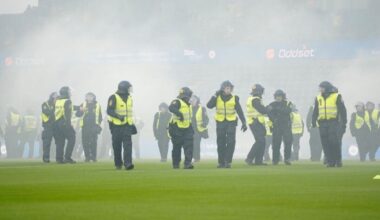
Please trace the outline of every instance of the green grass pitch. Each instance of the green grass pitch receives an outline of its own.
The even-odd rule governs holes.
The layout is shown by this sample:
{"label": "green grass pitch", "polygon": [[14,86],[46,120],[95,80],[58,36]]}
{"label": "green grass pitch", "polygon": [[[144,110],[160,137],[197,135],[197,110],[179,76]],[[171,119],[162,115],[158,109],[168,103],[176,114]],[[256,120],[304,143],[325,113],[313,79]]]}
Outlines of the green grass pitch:
{"label": "green grass pitch", "polygon": [[195,165],[195,170],[172,170],[170,164],[150,161],[136,161],[136,169],[132,171],[114,170],[112,162],[107,161],[90,164],[81,163],[73,165],[43,164],[36,161],[4,161],[0,161],[0,219],[122,219],[274,219],[380,219],[380,180],[372,179],[376,174],[380,174],[380,163],[346,162],[342,169],[328,169],[318,163],[300,162],[288,167],[284,166],[252,167],[247,166],[241,161],[234,162],[232,169],[216,169],[216,161],[204,161]]}

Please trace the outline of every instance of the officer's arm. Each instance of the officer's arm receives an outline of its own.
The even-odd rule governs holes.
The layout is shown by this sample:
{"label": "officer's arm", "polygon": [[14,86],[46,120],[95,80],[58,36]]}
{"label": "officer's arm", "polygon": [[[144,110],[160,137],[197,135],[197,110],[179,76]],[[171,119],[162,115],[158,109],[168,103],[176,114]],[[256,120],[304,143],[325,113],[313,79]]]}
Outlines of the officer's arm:
{"label": "officer's arm", "polygon": [[99,124],[103,121],[103,117],[101,108],[99,105],[99,114],[98,118]]}
{"label": "officer's arm", "polygon": [[206,127],[209,123],[209,117],[208,117],[206,108],[202,107],[203,109],[202,113],[203,115],[202,116],[204,125],[206,125]]}
{"label": "officer's arm", "polygon": [[111,95],[108,100],[107,109],[107,114],[112,117],[117,118],[119,118],[119,115],[115,112],[116,104],[116,99],[114,95]]}
{"label": "officer's arm", "polygon": [[315,127],[316,127],[316,125],[319,113],[318,102],[318,101],[316,98],[315,101],[312,117],[312,126]]}
{"label": "officer's arm", "polygon": [[155,137],[157,138],[157,125],[159,114],[160,113],[156,113],[154,116],[153,127],[153,132]]}
{"label": "officer's arm", "polygon": [[239,97],[237,96],[235,96],[235,103],[236,101],[235,109],[243,125],[246,124],[246,120],[241,106],[239,102]]}
{"label": "officer's arm", "polygon": [[337,103],[338,113],[340,117],[339,117],[343,126],[346,126],[347,122],[347,111],[344,103],[340,94],[337,99]]}
{"label": "officer's arm", "polygon": [[71,125],[72,109],[72,104],[71,100],[67,100],[64,105],[64,109],[66,118],[65,117],[66,121],[66,125]]}
{"label": "officer's arm", "polygon": [[216,107],[216,102],[217,98],[214,94],[214,96],[212,96],[210,100],[209,100],[207,104],[207,108],[211,109],[215,107]]}
{"label": "officer's arm", "polygon": [[82,103],[79,109],[79,110],[76,111],[76,116],[78,117],[82,117],[84,114],[83,108],[83,104]]}
{"label": "officer's arm", "polygon": [[350,123],[350,131],[352,135],[352,136],[356,136],[355,120],[355,113],[352,113]]}
{"label": "officer's arm", "polygon": [[179,110],[180,106],[180,102],[178,100],[174,100],[174,102],[173,100],[169,106],[169,111],[174,114],[178,117],[182,118],[183,116],[181,112]]}
{"label": "officer's arm", "polygon": [[49,116],[51,115],[51,109],[45,104],[47,103],[43,103],[42,106],[42,113]]}
{"label": "officer's arm", "polygon": [[310,128],[312,127],[312,121],[313,107],[310,107],[306,118],[306,126],[308,131],[310,132]]}
{"label": "officer's arm", "polygon": [[259,99],[256,99],[252,100],[252,105],[259,113],[263,114],[267,114],[267,110],[265,106],[263,105]]}

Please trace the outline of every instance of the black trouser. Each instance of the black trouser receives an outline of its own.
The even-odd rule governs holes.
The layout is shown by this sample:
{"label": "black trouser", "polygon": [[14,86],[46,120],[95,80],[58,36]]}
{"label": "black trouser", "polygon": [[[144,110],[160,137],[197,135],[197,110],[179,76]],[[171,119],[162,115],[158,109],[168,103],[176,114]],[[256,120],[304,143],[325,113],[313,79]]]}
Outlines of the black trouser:
{"label": "black trouser", "polygon": [[358,146],[359,154],[360,161],[365,161],[368,153],[369,153],[371,146],[370,135],[361,134],[357,134],[359,135],[356,135],[356,141]]}
{"label": "black trouser", "polygon": [[310,133],[309,146],[310,144],[310,152],[311,158],[310,156],[311,161],[319,161],[321,160],[322,152],[322,146],[320,134],[318,128],[311,128]]}
{"label": "black trouser", "polygon": [[[112,139],[112,143],[114,154],[114,163],[116,167],[121,167],[123,164],[126,168],[127,167],[133,164],[132,161],[132,139],[131,134],[127,125],[117,126],[119,125],[112,125],[111,129]],[[122,157],[122,150],[123,152],[123,160]]]}
{"label": "black trouser", "polygon": [[373,161],[376,159],[376,153],[379,147],[379,135],[378,130],[375,130],[371,132],[370,139],[371,143],[369,147],[369,159]]}
{"label": "black trouser", "polygon": [[[59,161],[63,161],[63,159],[67,160],[71,160],[72,153],[75,145],[76,136],[74,128],[70,125],[69,127],[60,125],[56,125],[55,127],[54,136],[56,144],[57,149],[56,152],[56,161],[61,162]],[[66,140],[67,141],[66,150],[65,148]]]}
{"label": "black trouser", "polygon": [[159,149],[160,155],[162,161],[166,161],[167,159],[168,151],[169,147],[169,143],[170,139],[169,139],[166,134],[165,136],[159,136],[157,140]]}
{"label": "black trouser", "polygon": [[265,135],[266,137],[266,130],[265,126],[260,123],[256,120],[254,120],[254,121],[250,126],[249,124],[250,129],[253,134],[255,141],[256,142],[252,145],[251,149],[248,154],[246,160],[250,162],[254,161],[255,164],[262,164],[263,162],[263,157],[265,152],[266,140]]}
{"label": "black trouser", "polygon": [[291,155],[292,160],[298,161],[299,159],[300,142],[300,138],[302,137],[301,134],[294,134],[293,137],[293,146],[292,157]]}
{"label": "black trouser", "polygon": [[273,128],[273,141],[272,145],[273,153],[273,157],[272,159],[273,163],[278,163],[280,160],[280,151],[282,140],[284,143],[284,159],[285,161],[289,161],[291,156],[292,138],[293,140],[291,126],[289,125],[275,125]]}
{"label": "black trouser", "polygon": [[181,155],[182,147],[184,150],[185,159],[184,164],[186,166],[191,165],[192,160],[193,156],[193,136],[194,132],[191,126],[187,128],[178,128],[176,124],[172,124],[170,125],[169,126],[169,130],[173,146],[172,155],[172,162],[173,166],[179,166],[179,165],[181,161]]}
{"label": "black trouser", "polygon": [[200,160],[200,156],[201,148],[200,150],[201,145],[201,141],[202,137],[201,137],[200,133],[196,132],[194,133],[193,142],[194,142],[193,145],[193,157],[195,161],[199,161]]}
{"label": "black trouser", "polygon": [[341,137],[340,132],[339,125],[338,121],[334,120],[329,120],[327,121],[319,121],[319,128],[321,140],[322,145],[327,164],[331,166],[335,166],[337,164],[341,163]]}
{"label": "black trouser", "polygon": [[42,137],[43,154],[42,156],[44,161],[46,161],[50,160],[50,156],[51,144],[53,139],[54,133],[53,126],[51,125],[49,126],[45,126],[43,131],[42,132],[41,139]]}
{"label": "black trouser", "polygon": [[28,154],[29,152],[28,158],[33,158],[33,156],[35,148],[35,144],[36,134],[37,136],[36,131],[24,131],[26,132],[22,132],[21,137],[20,146],[21,152],[21,156],[25,149],[25,145],[28,144],[29,150]]}
{"label": "black trouser", "polygon": [[95,127],[83,127],[82,130],[82,144],[86,161],[93,160],[94,162],[97,158],[97,143],[98,135],[97,131]]}
{"label": "black trouser", "polygon": [[265,161],[269,161],[271,160],[270,158],[269,149],[272,144],[272,135],[268,135],[264,138],[266,139],[265,144],[265,150],[264,157]]}
{"label": "black trouser", "polygon": [[7,127],[5,130],[5,134],[4,136],[6,148],[7,156],[7,158],[18,158],[22,157],[22,149],[20,149],[19,140],[19,135],[17,131],[17,127]]}
{"label": "black trouser", "polygon": [[217,122],[216,130],[217,136],[217,143],[218,159],[218,163],[222,165],[229,164],[233,161],[232,160],[235,148],[236,140],[236,131],[237,121],[224,121],[222,122]]}

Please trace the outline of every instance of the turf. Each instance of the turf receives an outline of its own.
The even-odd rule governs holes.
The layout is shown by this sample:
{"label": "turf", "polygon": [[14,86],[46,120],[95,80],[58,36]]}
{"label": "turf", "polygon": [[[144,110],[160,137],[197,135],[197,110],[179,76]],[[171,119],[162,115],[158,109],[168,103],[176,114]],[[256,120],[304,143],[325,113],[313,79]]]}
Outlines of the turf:
{"label": "turf", "polygon": [[169,163],[164,164],[150,161],[136,162],[136,169],[132,171],[114,170],[111,162],[99,162],[95,164],[87,164],[81,163],[74,165],[42,164],[36,161],[25,162],[19,161],[0,161],[0,219],[367,219],[380,219],[380,180],[373,180],[374,175],[380,174],[380,163],[368,163],[348,162],[342,169],[329,169],[315,163],[300,162],[291,166],[248,167],[241,161],[234,162],[232,169],[215,169],[215,161],[204,161],[196,165],[196,170],[172,170]]}

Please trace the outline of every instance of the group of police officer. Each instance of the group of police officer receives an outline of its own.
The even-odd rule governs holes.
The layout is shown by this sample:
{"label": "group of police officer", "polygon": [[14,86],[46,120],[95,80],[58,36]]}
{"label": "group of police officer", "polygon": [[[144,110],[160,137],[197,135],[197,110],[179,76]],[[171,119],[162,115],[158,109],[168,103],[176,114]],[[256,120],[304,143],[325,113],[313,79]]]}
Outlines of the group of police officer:
{"label": "group of police officer", "polygon": [[[244,133],[249,127],[255,140],[245,160],[248,165],[262,166],[267,165],[263,160],[269,160],[269,146],[272,145],[272,164],[277,166],[282,159],[280,151],[282,142],[284,146],[283,160],[286,165],[291,165],[291,160],[298,160],[300,138],[303,134],[304,126],[302,118],[294,104],[288,100],[284,91],[278,89],[274,94],[274,101],[267,106],[263,104],[262,97],[264,93],[264,87],[259,84],[254,84],[246,103],[247,121],[243,112],[238,96],[233,94],[234,85],[229,81],[224,81],[207,103],[207,108],[216,110],[215,116],[216,126],[218,162],[218,168],[231,168],[236,140],[236,130],[239,118],[241,122],[241,129]],[[50,149],[53,138],[56,144],[56,163],[76,163],[72,158],[76,134],[71,122],[74,112],[80,119],[80,125],[82,129],[82,141],[86,162],[92,161],[96,162],[97,137],[101,130],[102,115],[100,106],[93,93],[87,93],[84,102],[78,106],[73,105],[71,101],[71,91],[69,87],[62,87],[57,95],[56,91],[50,95],[48,100],[42,104],[42,114],[43,130],[42,134],[43,150],[43,162],[50,163]],[[174,169],[180,168],[182,148],[184,152],[184,169],[194,169],[192,161],[200,161],[200,143],[202,138],[208,138],[208,125],[209,121],[205,107],[201,105],[199,98],[195,96],[190,88],[183,87],[176,98],[168,105],[162,102],[154,118],[153,131],[158,143],[161,156],[161,161],[165,162],[167,158],[169,141],[173,143],[172,158],[172,165]],[[342,97],[335,86],[325,80],[319,85],[320,93],[315,99],[314,106],[310,109],[308,130],[318,130],[327,167],[342,167],[342,137],[346,130],[347,118],[347,113]],[[121,81],[118,86],[117,91],[109,97],[107,108],[109,126],[112,137],[112,144],[114,155],[114,163],[116,168],[130,170],[134,168],[132,160],[132,135],[137,134],[133,112],[132,85],[127,81]],[[358,142],[361,160],[364,160],[368,152],[370,160],[374,160],[378,142],[379,119],[379,111],[375,109],[374,104],[369,102],[365,108],[363,103],[356,104],[357,112],[352,115],[350,129]],[[16,112],[10,112],[9,124],[16,126],[16,122],[21,120]]]}
{"label": "group of police officer", "polygon": [[356,109],[356,112],[352,113],[350,123],[350,130],[353,137],[355,137],[358,147],[360,161],[365,161],[368,155],[370,161],[375,161],[375,155],[377,151],[380,142],[379,140],[380,136],[379,121],[380,117],[379,110],[376,109],[374,103],[369,101],[365,105],[363,102],[359,102],[355,105]]}
{"label": "group of police officer", "polygon": [[69,87],[65,86],[60,89],[59,94],[54,92],[50,95],[48,100],[42,104],[42,114],[41,114],[43,129],[42,134],[43,160],[46,164],[50,162],[50,151],[52,140],[55,139],[56,149],[56,162],[60,164],[69,163],[77,163],[72,157],[76,139],[76,133],[72,123],[72,119],[74,116],[74,112],[80,119],[80,125],[82,129],[82,145],[84,150],[85,162],[97,162],[97,137],[101,130],[100,125],[102,121],[102,116],[100,104],[96,100],[96,96],[90,92],[86,94],[84,102],[78,106],[73,106],[71,99],[71,91]]}
{"label": "group of police officer", "polygon": [[[218,162],[218,168],[231,168],[236,140],[236,129],[239,117],[241,124],[241,129],[244,133],[248,129],[247,124],[252,132],[255,141],[245,160],[248,165],[262,166],[267,164],[262,161],[269,156],[268,150],[269,146],[266,142],[272,140],[272,165],[278,165],[281,159],[280,147],[284,142],[284,164],[291,165],[291,160],[298,160],[300,144],[300,139],[303,134],[304,124],[301,116],[298,112],[296,106],[287,100],[285,92],[281,90],[277,90],[274,95],[274,101],[267,106],[263,105],[262,98],[265,88],[258,83],[253,86],[251,95],[246,102],[247,122],[239,101],[239,97],[233,94],[233,84],[229,81],[224,81],[220,88],[208,102],[207,107],[216,109],[215,119],[216,123]],[[168,123],[169,133],[161,132],[165,138],[165,147],[167,153],[168,141],[171,137],[173,145],[172,157],[174,169],[178,169],[180,165],[182,147],[185,155],[184,169],[193,169],[192,159],[199,160],[198,156],[194,157],[193,153],[198,148],[194,143],[197,133],[207,130],[208,118],[205,122],[202,112],[206,110],[198,104],[195,105],[200,112],[194,113],[194,105],[190,102],[194,94],[189,87],[183,87],[176,99],[172,101],[168,109],[173,115]],[[313,114],[312,127],[316,128],[318,122],[327,167],[341,167],[341,141],[346,125],[346,110],[340,94],[335,87],[328,82],[321,82],[320,87],[321,94],[316,98]],[[167,109],[161,111],[155,115],[154,130],[158,131],[160,115],[164,113],[169,114]],[[160,153],[162,148],[160,143],[162,138],[156,136],[159,143]],[[166,161],[165,152],[161,160]]]}

